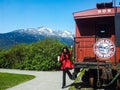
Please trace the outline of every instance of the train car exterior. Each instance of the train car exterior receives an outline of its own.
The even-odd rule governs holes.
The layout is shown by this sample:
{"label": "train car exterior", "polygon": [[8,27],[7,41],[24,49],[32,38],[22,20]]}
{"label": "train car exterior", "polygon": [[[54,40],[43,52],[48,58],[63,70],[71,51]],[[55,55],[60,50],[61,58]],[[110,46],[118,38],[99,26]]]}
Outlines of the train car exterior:
{"label": "train car exterior", "polygon": [[[119,62],[120,62],[120,40],[119,42],[120,28],[119,24],[120,22],[120,8],[116,7],[117,8],[108,8],[98,9],[98,8],[74,13],[74,17],[76,24],[75,42],[75,61],[78,62],[82,62],[86,61],[90,62],[95,60],[104,61],[106,62],[107,61],[109,62],[110,61],[116,64]],[[100,53],[100,46],[94,47],[96,43],[97,42],[101,40],[103,40],[103,42],[108,44],[109,50],[108,52],[107,52]],[[110,47],[110,45],[113,45],[113,47]],[[96,51],[97,49],[95,48],[98,48],[98,52]],[[100,45],[104,46],[105,44],[104,45],[100,44]],[[107,43],[108,41],[109,43],[109,44]],[[108,49],[103,49],[106,50]],[[102,47],[101,48],[102,50]],[[110,54],[109,52],[110,51]]]}
{"label": "train car exterior", "polygon": [[112,2],[110,3],[106,3],[96,4],[96,8],[94,9],[87,10],[73,13],[74,19],[75,19],[76,29],[74,41],[75,41],[75,73],[78,73],[80,68],[83,68],[98,69],[98,66],[104,67],[108,65],[112,70],[114,65],[115,66],[119,64],[120,62],[120,25],[120,7],[112,7]]}

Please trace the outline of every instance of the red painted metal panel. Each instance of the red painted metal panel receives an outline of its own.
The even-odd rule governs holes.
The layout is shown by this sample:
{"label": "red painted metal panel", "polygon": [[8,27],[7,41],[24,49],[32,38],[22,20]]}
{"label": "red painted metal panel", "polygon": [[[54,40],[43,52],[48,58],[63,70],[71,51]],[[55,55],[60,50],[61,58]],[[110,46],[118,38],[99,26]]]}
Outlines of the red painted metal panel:
{"label": "red painted metal panel", "polygon": [[81,62],[88,59],[92,59],[95,58],[95,55],[93,51],[93,46],[95,42],[95,37],[78,37],[74,40],[76,40],[76,55],[77,55],[76,59],[79,63],[79,60]]}
{"label": "red painted metal panel", "polygon": [[114,16],[115,12],[120,12],[120,8],[114,9],[116,8],[108,8],[104,9],[93,9],[79,12],[75,12],[74,15],[75,20],[76,19],[83,18],[88,18],[101,17]]}

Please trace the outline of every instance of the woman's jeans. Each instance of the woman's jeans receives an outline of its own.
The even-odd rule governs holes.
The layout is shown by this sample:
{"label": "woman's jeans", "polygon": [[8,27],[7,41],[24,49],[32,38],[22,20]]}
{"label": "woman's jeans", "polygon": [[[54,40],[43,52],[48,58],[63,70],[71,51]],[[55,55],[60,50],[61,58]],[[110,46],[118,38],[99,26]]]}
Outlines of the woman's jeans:
{"label": "woman's jeans", "polygon": [[73,76],[69,70],[70,69],[64,69],[63,72],[63,78],[62,87],[66,86],[66,72],[71,80],[72,78],[73,80]]}

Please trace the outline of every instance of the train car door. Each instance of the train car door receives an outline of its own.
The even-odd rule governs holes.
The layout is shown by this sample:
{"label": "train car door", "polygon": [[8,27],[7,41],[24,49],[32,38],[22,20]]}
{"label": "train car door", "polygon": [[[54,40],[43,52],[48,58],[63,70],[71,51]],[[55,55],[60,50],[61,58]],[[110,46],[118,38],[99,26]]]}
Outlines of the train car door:
{"label": "train car door", "polygon": [[115,59],[115,48],[116,50],[115,45],[115,33],[114,18],[112,17],[100,17],[102,18],[98,18],[99,23],[96,25],[96,43],[94,47],[94,51],[96,55],[96,59],[99,60],[100,60],[107,61],[105,60],[114,61]]}

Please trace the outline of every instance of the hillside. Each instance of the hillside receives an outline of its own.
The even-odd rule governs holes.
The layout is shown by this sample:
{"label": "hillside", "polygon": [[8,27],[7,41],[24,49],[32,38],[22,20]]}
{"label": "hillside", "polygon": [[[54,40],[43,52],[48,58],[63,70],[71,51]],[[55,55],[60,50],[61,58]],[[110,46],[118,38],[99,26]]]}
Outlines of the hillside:
{"label": "hillside", "polygon": [[7,49],[17,44],[26,43],[28,44],[39,41],[39,40],[43,40],[47,38],[53,38],[59,40],[59,41],[68,45],[72,45],[73,44],[74,34],[70,32],[65,30],[66,31],[54,30],[44,27],[38,27],[40,28],[35,28],[23,29],[15,30],[11,32],[5,33],[0,34],[0,48],[5,49]]}

